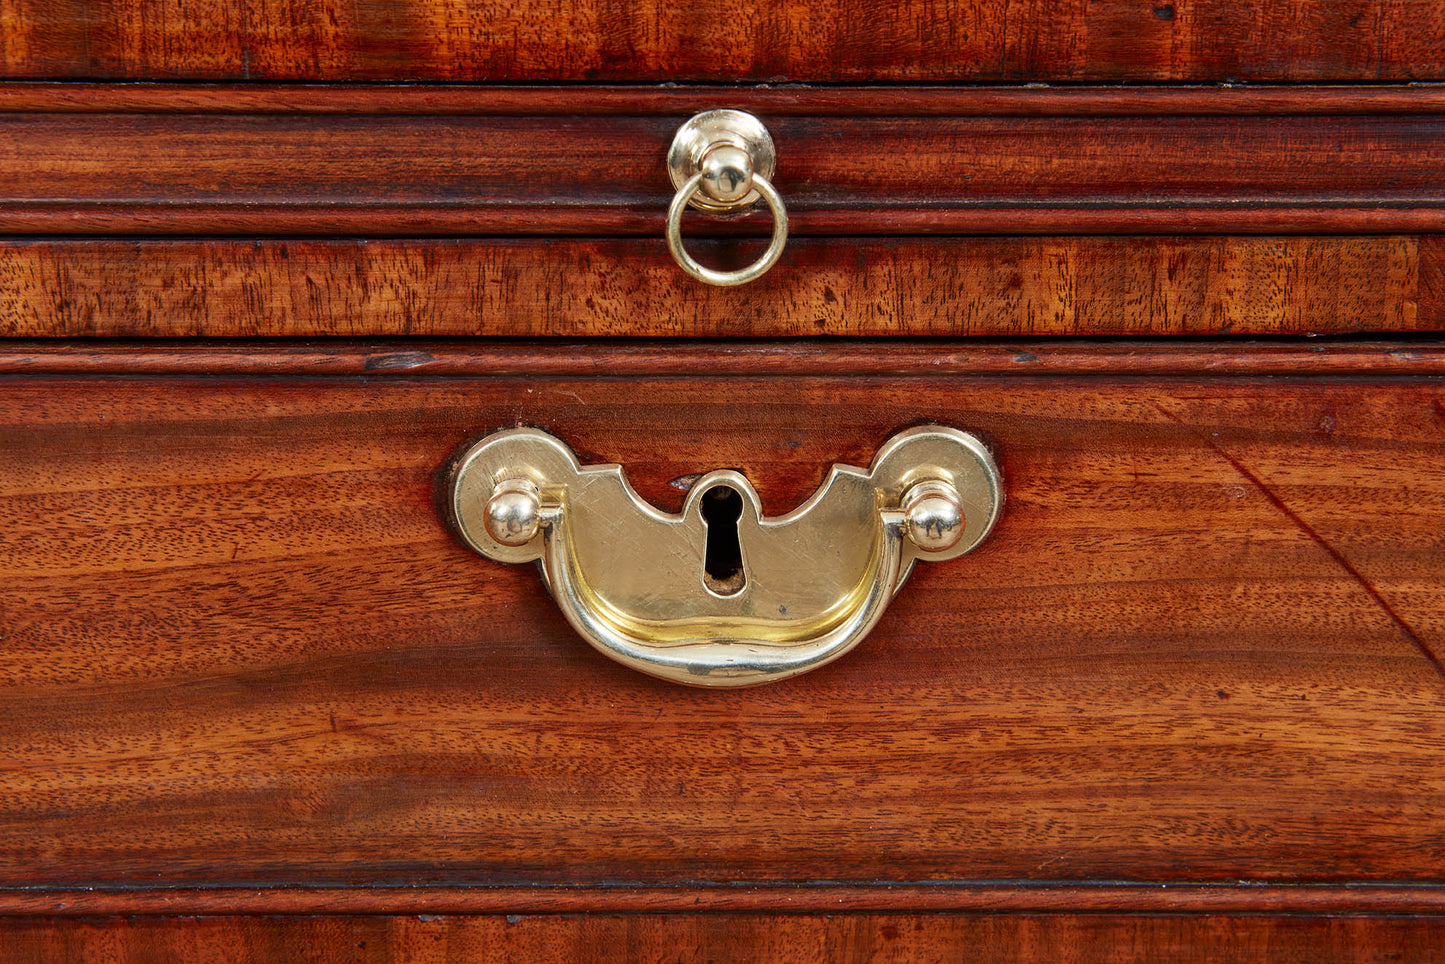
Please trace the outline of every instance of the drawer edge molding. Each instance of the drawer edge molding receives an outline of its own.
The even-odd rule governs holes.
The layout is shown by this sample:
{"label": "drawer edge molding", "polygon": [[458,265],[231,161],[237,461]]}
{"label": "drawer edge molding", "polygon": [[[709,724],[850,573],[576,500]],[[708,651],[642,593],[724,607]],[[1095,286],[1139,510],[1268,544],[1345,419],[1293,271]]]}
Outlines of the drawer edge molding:
{"label": "drawer edge molding", "polygon": [[639,913],[695,911],[865,912],[899,910],[945,912],[1114,912],[1192,914],[1243,913],[1278,914],[1374,914],[1445,915],[1445,883],[1371,883],[1299,884],[1268,882],[1185,882],[1082,882],[1025,881],[790,884],[697,883],[681,886],[370,886],[150,888],[33,888],[0,890],[0,916],[174,915],[179,914],[573,913],[578,912]]}
{"label": "drawer edge molding", "polygon": [[123,113],[504,116],[621,116],[643,113],[690,114],[713,107],[721,96],[740,108],[780,116],[838,115],[847,116],[1166,116],[1414,114],[1445,114],[1445,83],[1305,85],[1059,86],[850,85],[843,87],[789,83],[740,86],[733,84],[599,84],[594,86],[365,83],[304,84],[290,83],[180,83],[34,82],[0,81],[0,113]]}
{"label": "drawer edge molding", "polygon": [[879,339],[708,342],[704,341],[594,340],[556,342],[427,340],[290,342],[258,341],[108,341],[16,340],[0,343],[0,376],[349,377],[534,377],[589,375],[610,377],[691,377],[704,370],[712,377],[833,376],[1169,377],[1354,376],[1445,377],[1445,338],[1327,341],[1134,340],[1126,341],[991,341],[929,340],[902,342]]}
{"label": "drawer edge molding", "polygon": [[[662,236],[671,189],[660,165],[679,123],[701,106],[755,110],[788,162],[775,179],[795,235],[999,234],[1384,233],[1445,230],[1437,161],[1445,147],[1445,96],[1439,86],[1251,91],[1228,87],[1076,92],[1026,89],[893,92],[812,88],[714,89],[442,89],[271,87],[221,103],[231,88],[115,91],[93,84],[76,89],[0,83],[0,233],[12,235],[481,237],[486,236]],[[681,225],[685,234],[768,234],[774,220],[757,210],[725,229],[691,217]]]}

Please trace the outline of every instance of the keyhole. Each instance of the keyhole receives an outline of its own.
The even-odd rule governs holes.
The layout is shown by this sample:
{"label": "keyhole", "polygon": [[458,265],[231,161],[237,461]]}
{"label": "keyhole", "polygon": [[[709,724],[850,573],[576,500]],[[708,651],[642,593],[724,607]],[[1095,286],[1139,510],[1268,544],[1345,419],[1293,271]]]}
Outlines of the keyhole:
{"label": "keyhole", "polygon": [[733,488],[719,484],[703,494],[700,507],[702,518],[707,528],[704,567],[704,583],[710,591],[723,596],[735,595],[744,588],[746,579],[743,566],[737,527],[743,508],[742,496]]}

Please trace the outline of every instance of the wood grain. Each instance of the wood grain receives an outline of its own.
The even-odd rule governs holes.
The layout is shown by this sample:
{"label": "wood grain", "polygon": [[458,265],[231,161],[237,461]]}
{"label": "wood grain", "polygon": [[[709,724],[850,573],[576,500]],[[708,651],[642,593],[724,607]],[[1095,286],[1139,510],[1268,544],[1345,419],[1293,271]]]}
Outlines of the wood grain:
{"label": "wood grain", "polygon": [[[1358,373],[1305,377],[980,377],[918,363],[911,373],[850,377],[714,375],[696,354],[647,376],[592,377],[606,349],[577,356],[578,376],[0,378],[0,614],[0,707],[8,748],[0,773],[0,886],[37,888],[301,885],[658,885],[1027,881],[1440,884],[1445,796],[1445,604],[1438,590],[1445,567],[1445,382],[1391,371],[1388,355]],[[963,561],[918,572],[870,639],[843,661],[783,685],[727,694],[675,688],[612,665],[573,637],[530,568],[493,565],[460,548],[439,519],[433,482],[447,457],[474,436],[520,421],[556,430],[588,461],[621,460],[644,497],[675,509],[691,474],[725,465],[746,471],[772,514],[800,503],[834,460],[861,462],[896,428],[921,419],[957,424],[991,440],[1008,483],[1006,514],[989,543]]]}
{"label": "wood grain", "polygon": [[[682,116],[656,114],[577,116],[250,113],[0,113],[0,234],[477,236],[482,235],[641,235],[659,239],[672,190],[661,161]],[[1445,150],[1445,114],[1228,114],[1220,116],[790,115],[765,116],[781,158],[775,183],[785,198],[794,235],[1146,233],[1407,233],[1445,231],[1445,201],[1439,192],[1438,159]],[[735,222],[689,217],[684,230],[689,237],[770,231],[764,211]]]}
{"label": "wood grain", "polygon": [[[758,282],[735,290],[698,285],[676,268],[661,239],[474,240],[0,241],[0,335],[27,337],[509,336],[514,337],[674,336],[693,337],[857,336],[1234,335],[1438,331],[1445,327],[1445,287],[1434,281],[1445,268],[1445,244],[1434,237],[1274,237],[857,239],[849,241],[795,238],[778,266]],[[751,257],[753,242],[695,241],[695,253],[718,264]]]}
{"label": "wood grain", "polygon": [[1445,73],[1445,15],[1433,0],[1175,0],[1151,4],[1116,0],[1043,4],[1028,0],[967,0],[841,3],[836,0],[787,0],[733,5],[725,17],[700,6],[548,1],[520,5],[494,0],[360,0],[342,5],[303,0],[278,7],[249,0],[208,0],[180,5],[147,0],[7,0],[0,74],[14,78],[554,81],[881,81],[1254,82],[1439,80]]}
{"label": "wood grain", "polygon": [[1131,961],[1171,964],[1272,961],[1278,964],[1362,964],[1406,960],[1423,964],[1445,960],[1440,919],[1242,917],[871,915],[822,916],[695,914],[665,917],[640,916],[372,917],[128,919],[102,918],[82,922],[0,921],[0,952],[13,964],[84,960],[92,964],[142,964],[180,960],[202,964],[281,964],[305,961],[434,964],[457,962],[566,961],[789,962],[909,962],[937,960],[1047,964],[1114,964]]}

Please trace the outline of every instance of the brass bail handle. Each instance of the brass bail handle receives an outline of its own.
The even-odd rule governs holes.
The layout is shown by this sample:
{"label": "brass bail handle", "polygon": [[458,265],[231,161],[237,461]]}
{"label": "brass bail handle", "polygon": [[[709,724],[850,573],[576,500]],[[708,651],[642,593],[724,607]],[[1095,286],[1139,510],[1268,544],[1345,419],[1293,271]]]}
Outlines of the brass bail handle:
{"label": "brass bail handle", "polygon": [[[677,191],[668,210],[666,236],[670,251],[680,267],[693,278],[715,286],[738,286],[758,279],[777,263],[786,244],[788,227],[785,205],[772,183],[776,158],[773,140],[758,118],[745,112],[725,109],[699,113],[678,129],[668,154],[669,175]],[[686,251],[681,233],[682,213],[688,206],[720,216],[741,214],[762,198],[773,213],[773,230],[770,243],[762,257],[747,267],[734,271],[720,271],[702,266]]]}
{"label": "brass bail handle", "polygon": [[766,516],[752,483],[737,470],[716,469],[697,480],[679,513],[665,513],[638,497],[618,464],[582,465],[564,441],[533,428],[497,432],[472,445],[452,468],[450,508],[457,531],[473,550],[499,563],[540,563],[545,585],[575,632],[606,656],[649,675],[703,688],[750,686],[788,678],[826,664],[852,650],[874,627],[916,563],[943,563],[969,552],[988,536],[1004,501],[1000,472],[978,438],[944,425],[907,428],[884,443],[868,468],[836,463],[818,492],[783,516]]}

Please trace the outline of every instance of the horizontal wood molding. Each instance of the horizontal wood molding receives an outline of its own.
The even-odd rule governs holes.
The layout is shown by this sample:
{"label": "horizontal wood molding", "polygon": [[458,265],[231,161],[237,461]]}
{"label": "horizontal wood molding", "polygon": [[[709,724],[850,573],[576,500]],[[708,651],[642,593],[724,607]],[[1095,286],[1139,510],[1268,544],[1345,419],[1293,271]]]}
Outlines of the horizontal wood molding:
{"label": "horizontal wood molding", "polygon": [[[793,239],[775,270],[743,288],[719,289],[697,283],[678,270],[661,239],[299,240],[0,240],[0,336],[187,337],[435,336],[572,337],[1042,336],[1273,335],[1445,331],[1445,242],[1435,236],[1370,237],[1150,237]],[[693,242],[694,254],[719,265],[750,259],[760,240]]]}
{"label": "horizontal wood molding", "polygon": [[1074,116],[1147,116],[1433,114],[1445,113],[1445,84],[1290,86],[907,86],[775,84],[554,85],[512,86],[462,84],[60,83],[0,81],[0,113],[133,113],[478,116],[568,116],[687,115],[725,105],[773,116],[939,116],[980,117]]}
{"label": "horizontal wood molding", "polygon": [[813,964],[818,961],[939,961],[1032,964],[1247,964],[1264,961],[1322,964],[1384,964],[1401,960],[1429,964],[1445,959],[1445,923],[1437,918],[1145,916],[1121,915],[830,914],[811,917],[776,913],[731,914],[694,912],[662,915],[367,916],[148,918],[0,921],[0,952],[10,964],[25,964],[80,959],[111,964],[145,964],[175,960],[206,964],[309,964],[321,957],[336,964],[426,964],[587,961],[599,964],[642,961]]}
{"label": "horizontal wood molding", "polygon": [[951,376],[1024,378],[1086,376],[1116,379],[1134,377],[1428,377],[1445,375],[1445,344],[1437,340],[1334,341],[1311,343],[1231,341],[1181,343],[1168,341],[1022,341],[1003,343],[933,340],[904,343],[873,338],[840,343],[822,340],[704,342],[686,341],[446,341],[405,339],[382,342],[327,341],[298,344],[249,341],[11,341],[0,344],[0,375],[77,376],[366,377],[579,377],[634,378],[675,377],[701,370],[716,378],[803,376],[929,378]]}
{"label": "horizontal wood molding", "polygon": [[[344,112],[334,90],[291,89],[298,99],[288,110],[285,89],[269,88],[243,95],[226,111],[219,92],[67,90],[7,85],[0,98],[0,234],[482,236],[486,235],[638,235],[659,237],[672,190],[661,162],[676,127],[697,105],[731,103],[731,92],[661,91],[571,91],[572,112],[560,115],[556,91],[360,89]],[[1202,91],[1043,92],[1031,108],[1024,92],[901,93],[875,101],[869,91],[823,90],[816,105],[807,89],[750,92],[779,145],[778,187],[786,200],[794,235],[1145,233],[1407,233],[1445,230],[1445,195],[1440,188],[1437,160],[1445,151],[1441,90],[1425,86],[1387,91],[1325,91]],[[756,212],[737,222],[689,218],[688,236],[766,232],[767,216]],[[1362,114],[1377,97],[1386,110]],[[93,95],[91,112],[77,106]]]}
{"label": "horizontal wood molding", "polygon": [[735,5],[724,18],[709,9],[651,2],[617,8],[596,0],[550,0],[522,5],[495,0],[460,5],[438,0],[356,0],[341,7],[305,0],[279,8],[253,0],[205,0],[176,7],[145,0],[16,0],[8,7],[0,75],[20,79],[56,78],[290,80],[626,81],[1001,82],[1262,82],[1438,80],[1445,76],[1445,15],[1432,0],[1184,0],[1148,4],[1117,0],[1041,5],[1016,0],[909,0],[842,4],[834,0],[779,0]]}
{"label": "horizontal wood molding", "polygon": [[447,914],[565,914],[588,913],[647,914],[772,912],[790,914],[908,912],[996,914],[1338,914],[1425,915],[1445,919],[1445,884],[1284,885],[1268,882],[1199,883],[1184,879],[1170,882],[1123,882],[1093,883],[1024,881],[818,884],[798,883],[767,885],[696,882],[670,887],[618,884],[610,886],[470,886],[146,887],[69,889],[48,887],[0,890],[0,920],[6,917],[92,917],[102,915],[153,916],[205,914]]}
{"label": "horizontal wood molding", "polygon": [[[1122,890],[1080,888],[1107,901],[1181,900],[1244,907],[1260,893],[1322,907],[1437,912],[1445,799],[1445,544],[1438,507],[1445,502],[1445,380],[1402,343],[1348,369],[1280,368],[1273,375],[1014,378],[974,375],[960,360],[916,344],[865,375],[860,355],[890,348],[860,342],[851,373],[816,356],[744,372],[777,348],[704,345],[677,355],[654,343],[650,376],[607,377],[607,369],[645,371],[630,347],[579,343],[563,364],[478,377],[379,377],[410,362],[359,350],[346,378],[310,378],[317,349],[306,345],[290,371],[111,377],[16,372],[0,379],[0,613],[0,708],[8,745],[0,777],[0,882],[11,912],[57,913],[68,896],[95,913],[206,911],[201,903],[167,905],[167,893],[228,886],[213,911],[278,891],[305,913],[313,886],[341,912],[432,893],[445,913],[467,900],[571,899],[568,888],[694,901],[693,886],[716,881],[716,901],[782,899],[772,886],[811,882],[809,901],[909,901],[1063,900],[1060,881],[1136,881]],[[673,512],[696,473],[726,465],[747,474],[770,515],[798,506],[835,461],[862,465],[895,429],[931,420],[977,431],[995,451],[1006,482],[1006,510],[990,541],[962,560],[916,573],[872,635],[843,660],[780,686],[728,693],[677,688],[613,664],[575,638],[531,568],[493,565],[460,546],[437,508],[437,472],[470,439],[519,422],[554,430],[588,462],[621,461],[641,496]],[[1194,356],[1201,372],[1228,371],[1233,344]]]}

